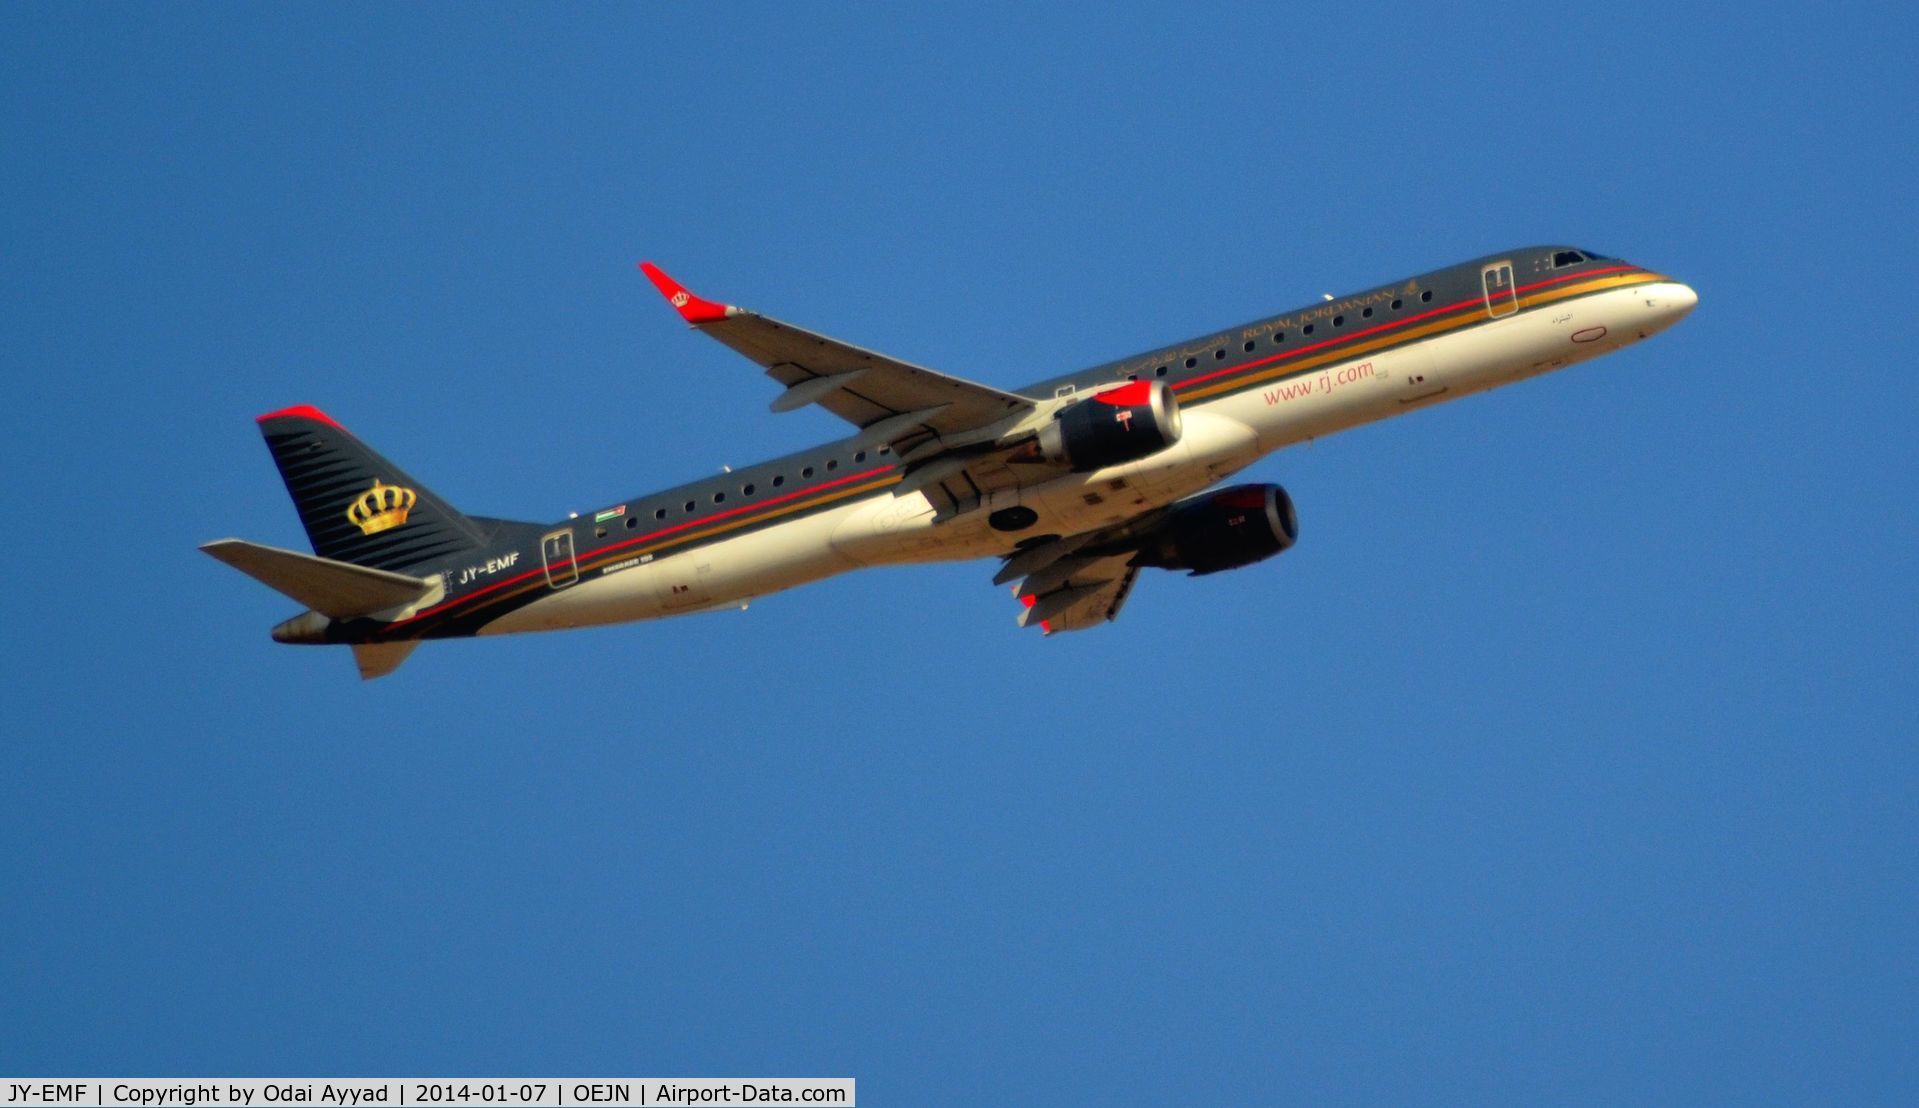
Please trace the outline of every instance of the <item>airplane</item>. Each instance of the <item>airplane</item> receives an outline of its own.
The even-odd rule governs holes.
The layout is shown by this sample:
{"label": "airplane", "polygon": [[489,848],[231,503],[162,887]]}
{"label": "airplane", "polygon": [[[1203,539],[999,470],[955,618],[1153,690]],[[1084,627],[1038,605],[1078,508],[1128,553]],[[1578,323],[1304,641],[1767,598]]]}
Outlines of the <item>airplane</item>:
{"label": "airplane", "polygon": [[1018,624],[1051,634],[1094,627],[1115,619],[1144,567],[1207,574],[1248,566],[1288,550],[1300,535],[1292,498],[1276,483],[1213,486],[1277,449],[1589,360],[1652,336],[1689,314],[1698,298],[1686,284],[1618,259],[1563,245],[1516,249],[1400,280],[1011,390],[947,375],[694,294],[649,262],[639,267],[686,323],[757,363],[783,389],[770,404],[775,413],[816,405],[854,425],[854,435],[797,453],[654,493],[635,495],[547,524],[465,515],[310,404],[262,414],[257,422],[310,539],[313,555],[230,538],[200,548],[308,608],[271,631],[281,643],[351,645],[363,680],[393,672],[423,640],[567,629],[721,609],[859,567],[999,557],[994,583],[1013,587]]}

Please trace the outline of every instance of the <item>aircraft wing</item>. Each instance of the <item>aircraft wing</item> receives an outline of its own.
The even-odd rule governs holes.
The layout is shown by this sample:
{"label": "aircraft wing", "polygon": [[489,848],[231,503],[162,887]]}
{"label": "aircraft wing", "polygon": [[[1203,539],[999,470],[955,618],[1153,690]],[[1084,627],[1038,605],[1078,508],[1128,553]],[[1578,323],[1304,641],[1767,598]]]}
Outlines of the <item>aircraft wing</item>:
{"label": "aircraft wing", "polygon": [[1156,509],[1112,527],[1028,545],[1007,558],[994,580],[995,585],[1017,581],[1012,590],[1025,608],[1018,618],[1022,627],[1040,626],[1046,634],[1087,629],[1115,619],[1136,581],[1140,568],[1132,564],[1140,539],[1165,517],[1166,509]]}
{"label": "aircraft wing", "polygon": [[901,361],[743,309],[696,297],[649,261],[639,267],[687,323],[758,363],[786,390],[771,403],[772,411],[791,411],[812,403],[885,440],[910,468],[925,470],[911,487],[920,488],[959,474],[967,461],[950,457],[954,451],[977,453],[999,436],[997,432],[1034,413],[1035,400]]}
{"label": "aircraft wing", "polygon": [[1029,594],[1020,597],[1025,609],[1019,617],[1021,626],[1040,626],[1045,634],[1088,629],[1115,619],[1137,579],[1139,569],[1126,564],[1125,558],[1108,559],[1106,564],[1081,571],[1049,593],[1037,596]]}

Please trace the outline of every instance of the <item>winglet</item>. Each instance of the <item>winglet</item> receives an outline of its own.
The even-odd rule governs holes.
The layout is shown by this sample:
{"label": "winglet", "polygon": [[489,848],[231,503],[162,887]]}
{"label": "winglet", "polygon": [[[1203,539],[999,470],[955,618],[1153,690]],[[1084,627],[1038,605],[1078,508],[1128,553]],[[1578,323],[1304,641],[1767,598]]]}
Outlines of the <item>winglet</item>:
{"label": "winglet", "polygon": [[730,306],[702,299],[692,294],[666,273],[650,262],[643,261],[638,264],[641,270],[689,325],[696,325],[723,320],[735,310]]}

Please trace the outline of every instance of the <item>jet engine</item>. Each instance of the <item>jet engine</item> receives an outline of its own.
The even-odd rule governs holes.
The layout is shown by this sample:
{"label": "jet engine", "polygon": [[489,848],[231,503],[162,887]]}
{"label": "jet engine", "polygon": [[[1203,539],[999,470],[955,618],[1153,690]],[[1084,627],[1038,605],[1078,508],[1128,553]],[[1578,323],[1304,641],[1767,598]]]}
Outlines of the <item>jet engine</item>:
{"label": "jet engine", "polygon": [[1133,382],[1104,390],[1065,407],[1041,431],[1025,459],[1063,465],[1075,472],[1087,472],[1145,457],[1174,444],[1181,435],[1181,419],[1175,394],[1161,382]]}
{"label": "jet engine", "polygon": [[1201,494],[1175,504],[1160,525],[1146,536],[1131,564],[1186,571],[1195,576],[1246,566],[1283,552],[1294,544],[1298,536],[1296,512],[1288,494],[1278,485],[1253,483]]}

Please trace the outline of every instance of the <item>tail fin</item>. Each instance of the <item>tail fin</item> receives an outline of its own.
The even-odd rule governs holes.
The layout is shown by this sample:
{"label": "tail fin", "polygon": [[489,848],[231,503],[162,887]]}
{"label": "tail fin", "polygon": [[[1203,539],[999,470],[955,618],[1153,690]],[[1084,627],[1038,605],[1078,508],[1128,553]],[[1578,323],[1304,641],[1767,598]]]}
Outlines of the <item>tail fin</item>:
{"label": "tail fin", "polygon": [[257,421],[316,552],[320,557],[385,570],[401,570],[484,546],[486,535],[481,527],[366,445],[316,407],[301,405],[262,415]]}

